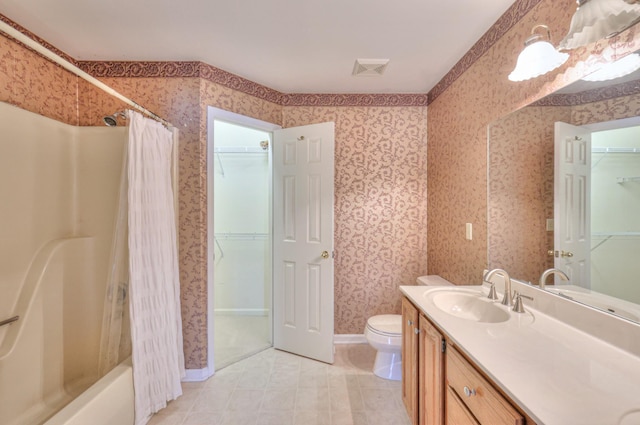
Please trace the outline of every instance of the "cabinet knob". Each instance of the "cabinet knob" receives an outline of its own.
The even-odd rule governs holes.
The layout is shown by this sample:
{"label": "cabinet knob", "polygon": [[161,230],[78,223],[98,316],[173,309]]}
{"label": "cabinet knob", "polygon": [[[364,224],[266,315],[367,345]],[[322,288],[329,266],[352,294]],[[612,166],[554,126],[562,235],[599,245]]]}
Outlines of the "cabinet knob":
{"label": "cabinet knob", "polygon": [[413,324],[414,324],[412,320],[407,320],[407,325],[409,326],[413,326]]}
{"label": "cabinet knob", "polygon": [[420,333],[420,329],[416,328],[415,327],[414,332],[416,335]]}
{"label": "cabinet knob", "polygon": [[476,394],[476,390],[474,389],[470,389],[469,387],[465,386],[464,388],[464,392],[467,397],[475,396]]}

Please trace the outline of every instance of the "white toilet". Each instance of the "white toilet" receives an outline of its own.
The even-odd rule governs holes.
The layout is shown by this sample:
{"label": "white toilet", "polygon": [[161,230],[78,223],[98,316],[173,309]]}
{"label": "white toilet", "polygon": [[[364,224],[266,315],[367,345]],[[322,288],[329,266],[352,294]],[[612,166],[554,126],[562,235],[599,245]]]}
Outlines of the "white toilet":
{"label": "white toilet", "polygon": [[[373,369],[373,373],[377,376],[385,379],[394,380],[401,380],[402,372],[401,356],[402,336],[402,316],[395,314],[384,314],[370,317],[367,321],[364,333],[364,335],[368,342],[377,352]],[[451,283],[436,275],[430,275],[417,278],[417,285],[434,286],[452,285]]]}

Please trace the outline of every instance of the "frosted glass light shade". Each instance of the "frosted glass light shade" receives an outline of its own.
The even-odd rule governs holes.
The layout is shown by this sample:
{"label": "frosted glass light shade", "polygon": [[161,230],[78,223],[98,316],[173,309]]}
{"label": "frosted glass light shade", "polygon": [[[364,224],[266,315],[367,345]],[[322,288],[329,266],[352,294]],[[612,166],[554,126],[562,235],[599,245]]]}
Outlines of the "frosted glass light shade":
{"label": "frosted glass light shade", "polygon": [[611,80],[625,76],[639,69],[640,69],[640,55],[633,53],[635,54],[630,54],[614,62],[607,64],[597,71],[582,78],[585,81],[595,82]]}
{"label": "frosted glass light shade", "polygon": [[517,63],[515,68],[508,77],[510,81],[522,81],[537,77],[553,70],[565,63],[570,56],[566,53],[560,53],[547,41],[539,39],[530,43],[526,43],[526,46],[517,59]]}
{"label": "frosted glass light shade", "polygon": [[578,0],[579,6],[572,18],[570,28],[568,33],[558,46],[558,50],[566,50],[573,49],[584,46],[620,32],[628,27],[640,18],[640,6],[635,4],[630,4],[622,0]]}

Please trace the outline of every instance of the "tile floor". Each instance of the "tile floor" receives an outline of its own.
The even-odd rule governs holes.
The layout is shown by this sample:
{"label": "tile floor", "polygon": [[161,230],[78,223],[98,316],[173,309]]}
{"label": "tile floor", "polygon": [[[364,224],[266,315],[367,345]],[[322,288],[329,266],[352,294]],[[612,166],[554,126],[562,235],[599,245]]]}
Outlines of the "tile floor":
{"label": "tile floor", "polygon": [[184,395],[153,417],[148,425],[410,425],[402,402],[400,382],[381,379],[370,373],[376,352],[367,344],[336,345],[336,355],[334,365],[329,365],[276,350],[271,348],[218,371],[214,376],[203,383],[183,383]]}
{"label": "tile floor", "polygon": [[214,332],[216,344],[214,348],[214,356],[216,367],[220,369],[265,349],[272,345],[270,332],[271,324],[270,318],[266,316],[228,315],[220,315],[216,314],[214,320]]}

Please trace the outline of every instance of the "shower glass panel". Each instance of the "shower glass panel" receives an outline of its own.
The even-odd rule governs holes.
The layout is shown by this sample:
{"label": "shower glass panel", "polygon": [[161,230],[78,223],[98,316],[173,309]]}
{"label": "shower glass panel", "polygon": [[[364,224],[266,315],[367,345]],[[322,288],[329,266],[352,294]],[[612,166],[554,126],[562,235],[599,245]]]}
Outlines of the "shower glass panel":
{"label": "shower glass panel", "polygon": [[271,346],[272,342],[271,299],[271,178],[269,148],[271,137],[270,133],[215,119],[214,124],[214,286],[214,357],[216,370]]}

